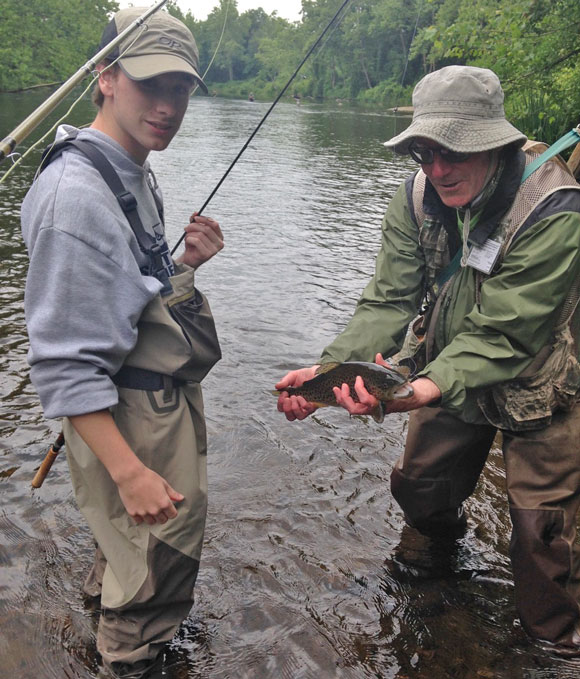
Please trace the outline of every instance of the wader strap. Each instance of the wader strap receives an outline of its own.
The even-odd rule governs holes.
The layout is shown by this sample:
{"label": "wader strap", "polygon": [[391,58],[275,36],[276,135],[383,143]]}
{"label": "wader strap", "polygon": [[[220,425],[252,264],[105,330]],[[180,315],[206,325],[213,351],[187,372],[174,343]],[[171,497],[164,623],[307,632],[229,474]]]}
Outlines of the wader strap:
{"label": "wader strap", "polygon": [[[115,169],[102,152],[91,143],[72,136],[56,143],[43,154],[42,170],[68,147],[74,147],[87,156],[115,196],[128,221],[142,251],[149,259],[149,265],[144,273],[156,277],[163,285],[161,296],[167,295],[172,292],[169,276],[164,266],[162,256],[162,247],[151,234],[146,231],[139,216],[137,208],[137,201],[131,192],[127,191]],[[163,218],[156,195],[152,192],[159,214],[162,222]]]}
{"label": "wader strap", "polygon": [[441,310],[442,303],[451,284],[450,278],[443,285],[439,292],[434,306],[430,315],[426,330],[425,339],[426,363],[430,362],[433,356],[435,339],[435,329]]}
{"label": "wader strap", "polygon": [[576,144],[580,141],[580,126],[578,126],[571,130],[548,148],[533,161],[526,166],[521,180],[521,184],[536,170],[545,162],[554,156],[560,153],[571,145]]}
{"label": "wader strap", "polygon": [[122,388],[135,389],[149,391],[155,391],[164,390],[164,400],[170,400],[173,389],[182,386],[187,382],[180,380],[168,375],[144,369],[128,366],[122,366],[120,370],[111,378],[115,385]]}

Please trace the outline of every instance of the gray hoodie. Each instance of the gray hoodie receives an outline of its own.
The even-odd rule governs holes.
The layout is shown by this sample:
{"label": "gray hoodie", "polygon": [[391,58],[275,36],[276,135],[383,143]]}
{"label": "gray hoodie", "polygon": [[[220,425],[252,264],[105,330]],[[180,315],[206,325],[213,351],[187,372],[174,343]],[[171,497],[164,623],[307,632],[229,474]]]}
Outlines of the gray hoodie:
{"label": "gray hoodie", "polygon": [[[137,340],[137,324],[144,307],[160,292],[161,284],[155,277],[141,275],[140,267],[147,262],[115,197],[89,159],[74,149],[65,152],[51,163],[37,178],[24,199],[21,216],[22,231],[29,253],[30,261],[25,293],[25,312],[30,342],[28,360],[31,367],[31,380],[39,395],[46,417],[51,418],[83,414],[111,407],[118,402],[117,391],[110,377],[118,371]],[[142,166],[134,162],[126,151],[108,136],[95,130],[86,129],[78,132],[78,139],[89,139],[105,154],[118,173],[125,187],[137,200],[139,215],[146,230],[164,243],[164,232],[152,193],[154,181],[147,162]],[[59,139],[75,128],[63,125],[56,134]],[[169,274],[174,273],[169,255],[166,266]]]}

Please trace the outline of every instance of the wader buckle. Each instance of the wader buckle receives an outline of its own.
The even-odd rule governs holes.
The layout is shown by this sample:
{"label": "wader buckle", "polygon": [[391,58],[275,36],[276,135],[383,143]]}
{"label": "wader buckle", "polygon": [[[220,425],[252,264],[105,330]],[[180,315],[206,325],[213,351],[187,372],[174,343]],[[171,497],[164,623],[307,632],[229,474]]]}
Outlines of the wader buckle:
{"label": "wader buckle", "polygon": [[124,191],[124,192],[116,195],[118,201],[124,213],[135,210],[137,206],[137,202],[133,194],[128,191]]}

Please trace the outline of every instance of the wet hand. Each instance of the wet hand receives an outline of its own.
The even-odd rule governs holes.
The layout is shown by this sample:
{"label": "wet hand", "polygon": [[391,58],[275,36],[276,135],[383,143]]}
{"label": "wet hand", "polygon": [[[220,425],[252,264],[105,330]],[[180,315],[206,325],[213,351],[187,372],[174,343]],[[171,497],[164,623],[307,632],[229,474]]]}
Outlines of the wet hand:
{"label": "wet hand", "polygon": [[[383,402],[383,412],[386,414],[394,412],[405,412],[420,408],[439,400],[441,396],[441,392],[435,383],[427,378],[419,378],[412,383],[414,393],[410,397]],[[358,376],[354,386],[358,402],[351,396],[349,385],[343,384],[340,388],[335,387],[333,391],[338,404],[343,407],[352,415],[369,415],[378,406],[378,400],[366,390],[362,378]],[[375,356],[375,362],[380,365],[390,366],[380,353]]]}
{"label": "wet hand", "polygon": [[385,414],[395,412],[405,412],[420,408],[431,404],[440,399],[442,395],[440,390],[434,382],[428,378],[425,377],[412,381],[413,395],[407,398],[390,401],[383,404],[383,409]]}
{"label": "wet hand", "polygon": [[175,490],[158,474],[147,467],[143,466],[138,472],[122,481],[117,483],[120,497],[128,513],[134,520],[136,524],[147,523],[148,525],[163,524],[177,516],[177,510],[174,504],[183,500],[184,496]]}
{"label": "wet hand", "polygon": [[288,372],[275,386],[276,389],[282,391],[278,399],[277,407],[278,411],[284,413],[288,421],[303,420],[316,410],[317,406],[308,402],[301,396],[290,396],[284,389],[288,387],[295,387],[300,386],[305,382],[315,377],[319,365],[315,365],[308,368],[304,368]]}
{"label": "wet hand", "polygon": [[[426,378],[420,378],[412,383],[414,393],[411,397],[390,400],[383,403],[383,413],[406,412],[423,407],[441,398],[441,392],[434,382]],[[351,396],[349,386],[344,383],[340,388],[336,387],[333,389],[337,403],[344,408],[352,415],[370,415],[380,402],[366,390],[362,378],[358,375],[354,385],[358,402]]]}
{"label": "wet hand", "polygon": [[224,238],[218,222],[210,218],[194,213],[191,218],[190,222],[185,228],[186,235],[184,240],[185,248],[185,252],[178,260],[191,267],[196,268],[210,259],[224,247]]}
{"label": "wet hand", "polygon": [[357,376],[354,387],[358,401],[355,401],[351,395],[349,385],[345,383],[338,387],[334,387],[333,391],[338,405],[346,409],[352,415],[370,415],[373,410],[378,406],[379,402],[376,398],[366,390],[362,377]]}
{"label": "wet hand", "polygon": [[[350,389],[348,385],[344,383],[340,388],[336,386],[333,390],[338,405],[343,407],[352,415],[370,415],[374,409],[378,406],[379,400],[366,390],[362,377],[358,376],[355,381],[355,390],[358,401],[354,400],[350,393]],[[375,357],[375,363],[382,366],[388,367],[390,364],[384,359],[380,353],[377,353]]]}

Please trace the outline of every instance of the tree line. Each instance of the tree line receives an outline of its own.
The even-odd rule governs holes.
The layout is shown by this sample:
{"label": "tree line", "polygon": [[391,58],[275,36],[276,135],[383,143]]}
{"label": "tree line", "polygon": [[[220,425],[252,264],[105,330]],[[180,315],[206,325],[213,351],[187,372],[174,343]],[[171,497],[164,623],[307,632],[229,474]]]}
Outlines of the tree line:
{"label": "tree line", "polygon": [[[336,98],[390,107],[410,104],[413,85],[426,73],[448,64],[466,64],[491,68],[498,74],[506,92],[506,106],[510,119],[531,137],[551,142],[580,122],[580,2],[574,0],[362,0],[350,0],[339,23],[333,26],[292,85],[290,94],[303,98],[321,99]],[[216,8],[202,21],[191,12],[183,13],[178,0],[170,0],[167,10],[184,21],[194,33],[200,52],[201,68],[210,89],[220,95],[272,99],[280,90],[341,5],[343,0],[302,0],[301,21],[292,22],[258,8],[239,13],[236,0],[216,0]],[[96,52],[100,33],[118,3],[107,0],[0,0],[0,92],[66,79]]]}

